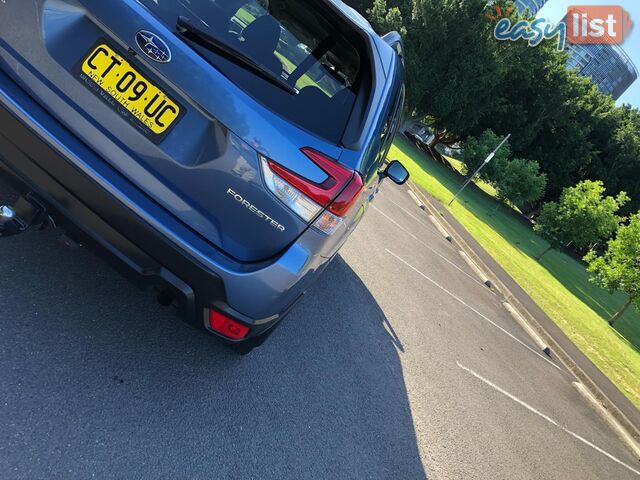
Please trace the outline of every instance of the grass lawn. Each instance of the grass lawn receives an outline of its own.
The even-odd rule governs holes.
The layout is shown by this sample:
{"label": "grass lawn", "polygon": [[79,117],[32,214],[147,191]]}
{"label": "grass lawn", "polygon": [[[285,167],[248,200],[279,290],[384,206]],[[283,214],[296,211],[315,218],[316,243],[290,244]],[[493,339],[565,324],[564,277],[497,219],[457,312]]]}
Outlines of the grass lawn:
{"label": "grass lawn", "polygon": [[[312,86],[320,88],[323,92],[329,96],[333,96],[326,90],[321,83],[317,82],[309,75],[306,73],[300,77],[296,84],[296,88],[299,90],[308,86]],[[285,71],[289,74],[295,70],[296,66],[292,61],[287,58],[280,52],[275,52],[275,54],[280,60],[283,63]]]}
{"label": "grass lawn", "polygon": [[[466,169],[464,163],[454,158],[445,155],[444,158],[461,174],[466,174]],[[497,195],[495,188],[491,185],[480,180],[475,182],[477,186],[490,195],[494,197]]]}
{"label": "grass lawn", "polygon": [[236,12],[235,16],[238,20],[246,26],[255,21],[256,17],[250,12],[245,8],[241,8]]}
{"label": "grass lawn", "polygon": [[[611,329],[606,320],[623,305],[625,298],[622,294],[611,295],[588,281],[589,277],[583,264],[564,254],[554,250],[550,252],[539,262],[534,258],[547,248],[547,243],[521,222],[504,206],[495,212],[495,203],[487,194],[473,189],[467,189],[458,202],[447,208],[476,239],[573,341],[620,389],[640,409],[640,313],[633,307]],[[388,158],[400,160],[409,170],[414,181],[446,206],[461,185],[460,177],[413,147],[408,141],[399,136]]]}

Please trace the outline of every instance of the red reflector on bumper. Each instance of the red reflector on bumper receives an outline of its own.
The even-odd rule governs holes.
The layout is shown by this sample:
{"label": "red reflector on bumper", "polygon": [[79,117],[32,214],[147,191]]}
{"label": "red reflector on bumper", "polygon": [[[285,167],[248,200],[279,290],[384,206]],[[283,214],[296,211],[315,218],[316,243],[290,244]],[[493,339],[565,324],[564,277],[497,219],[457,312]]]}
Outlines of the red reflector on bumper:
{"label": "red reflector on bumper", "polygon": [[209,315],[210,327],[216,332],[227,338],[235,340],[240,340],[245,338],[249,332],[250,328],[231,319],[216,311],[210,310]]}

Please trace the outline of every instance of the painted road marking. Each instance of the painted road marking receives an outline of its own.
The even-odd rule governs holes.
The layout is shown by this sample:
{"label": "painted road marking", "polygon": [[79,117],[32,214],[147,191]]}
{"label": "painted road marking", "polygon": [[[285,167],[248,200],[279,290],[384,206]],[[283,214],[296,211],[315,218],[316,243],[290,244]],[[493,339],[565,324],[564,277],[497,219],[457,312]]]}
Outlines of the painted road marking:
{"label": "painted road marking", "polygon": [[387,249],[385,250],[399,261],[427,280],[435,286],[469,309],[481,318],[518,343],[534,354],[560,371],[563,371],[560,367],[506,330],[497,324],[453,293],[425,274],[391,251]]}
{"label": "painted road marking", "polygon": [[542,418],[551,424],[588,446],[637,475],[640,476],[640,471],[633,468],[589,441],[565,427],[550,417],[542,413],[530,405],[508,392],[471,369],[463,365],[459,362],[456,362],[459,368],[465,371],[492,388],[526,409]]}
{"label": "painted road marking", "polygon": [[419,223],[426,227],[431,228],[431,226],[429,225],[420,218],[409,211],[402,206],[390,199],[385,196],[385,200],[388,201],[393,204],[405,213],[410,216]]}
{"label": "painted road marking", "polygon": [[585,385],[577,381],[571,383],[584,399],[596,409],[600,415],[616,433],[619,437],[633,453],[636,458],[640,459],[640,446],[626,429],[619,422],[587,388]]}
{"label": "painted road marking", "polygon": [[482,286],[484,290],[489,292],[494,295],[496,294],[492,291],[487,289],[486,286],[473,276],[469,274],[453,262],[445,257],[402,226],[375,206],[370,207],[382,215],[400,229],[433,253],[452,266],[457,270],[466,276],[470,279],[475,283]]}

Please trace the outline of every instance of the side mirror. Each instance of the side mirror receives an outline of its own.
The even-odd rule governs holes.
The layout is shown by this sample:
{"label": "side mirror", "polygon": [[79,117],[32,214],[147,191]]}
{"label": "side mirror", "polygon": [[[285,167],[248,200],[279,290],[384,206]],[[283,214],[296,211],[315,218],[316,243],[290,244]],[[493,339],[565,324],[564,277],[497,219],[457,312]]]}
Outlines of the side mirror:
{"label": "side mirror", "polygon": [[383,173],[384,176],[389,178],[395,183],[399,185],[405,184],[408,180],[410,176],[409,172],[406,169],[399,161],[393,160],[386,168]]}

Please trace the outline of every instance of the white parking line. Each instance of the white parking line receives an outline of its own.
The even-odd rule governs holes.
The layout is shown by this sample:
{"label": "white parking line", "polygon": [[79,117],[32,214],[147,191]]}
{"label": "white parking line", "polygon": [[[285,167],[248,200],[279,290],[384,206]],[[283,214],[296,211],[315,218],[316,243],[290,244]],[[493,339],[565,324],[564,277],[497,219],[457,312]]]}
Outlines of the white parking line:
{"label": "white parking line", "polygon": [[383,216],[401,230],[406,233],[426,248],[452,266],[460,272],[479,285],[481,285],[485,291],[489,292],[493,295],[495,295],[494,292],[486,288],[486,286],[473,276],[464,271],[464,270],[438,252],[402,226],[375,206],[372,206],[372,208]]}
{"label": "white parking line", "polygon": [[385,200],[388,201],[393,204],[405,213],[410,216],[419,223],[426,227],[431,228],[431,226],[429,225],[420,218],[411,212],[392,200],[386,197],[385,196]]}
{"label": "white parking line", "polygon": [[640,472],[602,449],[584,438],[563,426],[550,417],[542,413],[536,409],[500,387],[482,376],[476,372],[458,362],[456,362],[459,368],[465,371],[492,388],[526,409],[535,414],[566,433],[620,465],[639,476],[640,476]]}
{"label": "white parking line", "polygon": [[534,354],[560,371],[563,371],[560,367],[519,339],[497,324],[453,293],[425,274],[391,251],[387,249],[385,250],[399,261],[427,280],[435,286],[447,294],[487,322]]}

